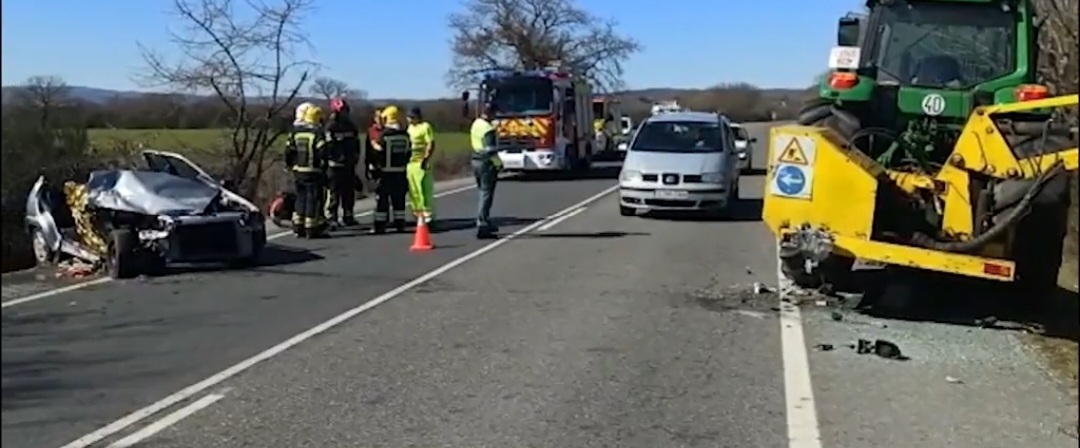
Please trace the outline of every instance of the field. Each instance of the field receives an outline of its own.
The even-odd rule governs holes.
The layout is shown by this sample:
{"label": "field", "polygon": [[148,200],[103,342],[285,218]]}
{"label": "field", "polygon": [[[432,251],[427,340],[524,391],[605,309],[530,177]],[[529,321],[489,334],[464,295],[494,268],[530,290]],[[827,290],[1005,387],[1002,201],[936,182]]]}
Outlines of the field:
{"label": "field", "polygon": [[[90,129],[89,133],[91,144],[99,150],[107,151],[113,148],[136,148],[141,146],[146,148],[178,152],[195,155],[213,155],[227,146],[230,135],[228,129]],[[468,149],[468,138],[466,133],[437,133],[437,146],[449,155]]]}

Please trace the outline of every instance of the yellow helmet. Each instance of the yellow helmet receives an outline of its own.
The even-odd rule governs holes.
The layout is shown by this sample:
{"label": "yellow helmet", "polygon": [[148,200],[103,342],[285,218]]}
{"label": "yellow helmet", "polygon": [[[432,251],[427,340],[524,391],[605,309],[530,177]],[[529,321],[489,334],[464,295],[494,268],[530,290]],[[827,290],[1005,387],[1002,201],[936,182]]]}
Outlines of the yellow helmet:
{"label": "yellow helmet", "polygon": [[400,110],[395,106],[391,105],[382,109],[381,115],[384,122],[399,122]]}
{"label": "yellow helmet", "polygon": [[295,114],[295,123],[302,124],[316,125],[321,122],[323,115],[322,109],[314,104],[309,102],[305,102],[296,107]]}

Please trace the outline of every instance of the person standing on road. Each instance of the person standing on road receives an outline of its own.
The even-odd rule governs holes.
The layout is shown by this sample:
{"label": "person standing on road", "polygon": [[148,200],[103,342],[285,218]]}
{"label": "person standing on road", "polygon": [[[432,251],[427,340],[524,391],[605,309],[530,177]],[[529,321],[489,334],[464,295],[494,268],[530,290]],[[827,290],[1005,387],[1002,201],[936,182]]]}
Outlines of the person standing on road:
{"label": "person standing on road", "polygon": [[410,138],[412,155],[407,170],[410,197],[413,213],[433,230],[435,217],[434,202],[434,180],[432,170],[432,157],[435,147],[435,136],[433,128],[428,122],[424,121],[419,107],[412,107],[407,115],[409,124],[407,130]]}
{"label": "person standing on road", "polygon": [[322,110],[313,104],[306,102],[296,107],[293,127],[287,138],[285,162],[293,176],[296,194],[296,203],[292,220],[293,230],[300,238],[318,238],[326,236],[326,226],[322,208],[326,186],[326,170],[327,166],[325,133],[322,127]]}
{"label": "person standing on road", "polygon": [[373,181],[371,168],[371,164],[366,160],[368,155],[373,151],[375,145],[381,135],[382,124],[382,115],[383,111],[376,107],[373,112],[372,122],[369,125],[365,137],[365,148],[364,152],[365,164],[365,178],[368,182]]}
{"label": "person standing on road", "polygon": [[497,238],[498,227],[491,222],[490,215],[498,174],[502,167],[502,163],[496,146],[496,131],[490,120],[495,115],[492,104],[486,104],[472,124],[470,131],[470,139],[473,152],[471,163],[479,195],[477,219],[477,231],[476,235],[478,239]]}
{"label": "person standing on road", "polygon": [[383,110],[383,125],[376,140],[372,142],[366,157],[371,178],[375,181],[376,207],[373,217],[373,226],[372,233],[379,234],[384,233],[392,212],[393,225],[398,232],[405,232],[406,204],[406,196],[409,189],[406,169],[411,153],[409,134],[401,127],[398,109],[392,105]]}
{"label": "person standing on road", "polygon": [[[360,150],[359,129],[351,120],[349,106],[343,98],[331,98],[330,105],[331,117],[326,129],[328,141],[328,191],[325,207],[325,217],[330,225],[355,226],[357,223],[354,216],[356,181],[355,168],[358,162]],[[339,222],[339,208],[341,213]]]}

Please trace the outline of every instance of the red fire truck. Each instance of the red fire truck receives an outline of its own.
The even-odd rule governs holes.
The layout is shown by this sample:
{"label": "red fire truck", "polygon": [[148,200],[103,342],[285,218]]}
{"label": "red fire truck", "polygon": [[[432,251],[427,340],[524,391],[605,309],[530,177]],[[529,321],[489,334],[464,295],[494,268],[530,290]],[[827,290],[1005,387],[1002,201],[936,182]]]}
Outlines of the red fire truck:
{"label": "red fire truck", "polygon": [[491,103],[497,111],[493,121],[497,131],[497,146],[505,170],[527,172],[588,170],[593,156],[593,137],[592,96],[590,86],[586,80],[561,70],[536,70],[532,71],[493,71],[485,74],[479,88],[480,104]]}

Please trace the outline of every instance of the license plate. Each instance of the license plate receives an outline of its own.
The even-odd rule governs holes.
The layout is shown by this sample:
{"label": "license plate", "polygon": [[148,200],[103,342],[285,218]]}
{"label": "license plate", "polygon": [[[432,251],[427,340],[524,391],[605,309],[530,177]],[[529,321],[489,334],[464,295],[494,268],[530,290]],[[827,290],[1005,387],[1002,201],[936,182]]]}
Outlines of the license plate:
{"label": "license plate", "polygon": [[519,168],[523,166],[523,160],[516,158],[511,160],[503,160],[504,167],[509,168]]}
{"label": "license plate", "polygon": [[878,270],[886,268],[886,264],[881,262],[870,260],[860,259],[856,259],[852,266],[852,270]]}
{"label": "license plate", "polygon": [[656,193],[656,197],[660,199],[685,199],[689,197],[689,193],[687,191],[669,190],[658,190]]}

